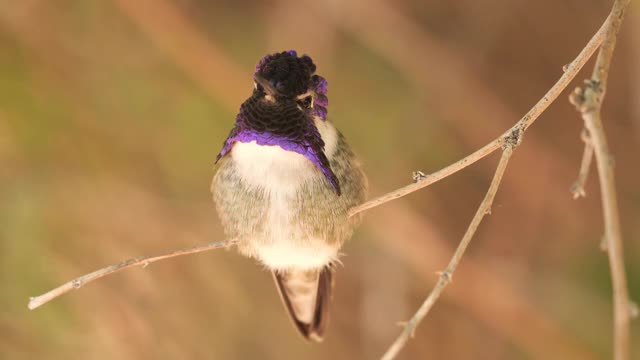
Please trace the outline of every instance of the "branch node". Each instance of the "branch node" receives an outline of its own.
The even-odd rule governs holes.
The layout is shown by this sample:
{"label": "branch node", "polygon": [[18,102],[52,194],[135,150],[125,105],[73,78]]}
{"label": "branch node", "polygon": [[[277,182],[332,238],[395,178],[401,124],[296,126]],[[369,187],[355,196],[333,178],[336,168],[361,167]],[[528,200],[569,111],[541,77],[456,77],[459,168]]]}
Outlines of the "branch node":
{"label": "branch node", "polygon": [[410,332],[410,338],[414,338],[415,336],[417,326],[415,319],[411,319],[408,323],[409,326],[411,331]]}
{"label": "branch node", "polygon": [[524,133],[524,129],[521,125],[513,128],[511,132],[503,138],[502,150],[506,150],[507,148],[514,149],[522,142],[522,138]]}
{"label": "branch node", "polygon": [[446,284],[450,283],[452,280],[452,276],[453,276],[451,271],[447,269],[448,270],[443,271],[439,271],[435,273],[439,275],[441,281]]}
{"label": "branch node", "polygon": [[72,286],[74,289],[78,289],[83,285],[81,280],[79,279],[76,279],[72,280]]}
{"label": "branch node", "polygon": [[584,80],[584,87],[576,87],[569,97],[569,102],[574,105],[579,112],[584,113],[595,111],[601,102],[603,94],[604,93],[601,84],[601,82],[593,79]]}
{"label": "branch node", "polygon": [[583,184],[579,181],[577,181],[571,186],[570,191],[574,200],[582,197],[586,197],[586,189],[585,191]]}
{"label": "branch node", "polygon": [[149,266],[150,262],[149,261],[145,261],[141,264],[143,265],[141,266],[143,269]]}
{"label": "branch node", "polygon": [[411,320],[404,321],[400,321],[396,322],[396,325],[403,328],[405,332],[410,329],[409,335],[410,339],[415,337],[416,323],[414,319],[409,319]]}
{"label": "branch node", "polygon": [[428,175],[424,174],[423,172],[418,170],[419,171],[414,171],[412,174],[412,178],[414,183],[417,183],[427,178]]}

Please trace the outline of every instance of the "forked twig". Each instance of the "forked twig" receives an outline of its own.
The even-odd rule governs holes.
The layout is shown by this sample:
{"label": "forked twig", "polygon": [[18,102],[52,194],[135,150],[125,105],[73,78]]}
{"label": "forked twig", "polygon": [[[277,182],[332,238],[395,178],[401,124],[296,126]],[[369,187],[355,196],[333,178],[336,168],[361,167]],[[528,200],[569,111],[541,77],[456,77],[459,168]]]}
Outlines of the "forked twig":
{"label": "forked twig", "polygon": [[440,272],[439,278],[437,283],[423,303],[417,311],[405,325],[401,333],[382,357],[383,360],[390,360],[395,358],[407,342],[413,335],[419,323],[428,313],[440,296],[444,289],[451,281],[454,273],[466,249],[485,215],[489,214],[496,193],[505,171],[507,164],[513,153],[514,148],[516,144],[507,143],[489,188],[483,200],[478,208],[454,254],[444,271]]}
{"label": "forked twig", "polygon": [[377,197],[351,209],[350,214],[351,216],[407,195],[428,186],[453,174],[489,155],[502,147],[510,134],[526,131],[529,127],[558,97],[575,77],[602,42],[611,17],[611,13],[607,19],[585,46],[574,60],[563,68],[564,72],[558,80],[532,108],[513,126],[498,137],[480,149],[458,161],[428,175],[419,181],[410,184],[396,190]]}
{"label": "forked twig", "polygon": [[584,86],[575,90],[570,97],[570,101],[574,104],[581,115],[589,135],[589,140],[596,158],[601,193],[605,232],[603,248],[607,250],[613,289],[614,335],[613,355],[616,360],[629,360],[629,347],[631,308],[627,286],[621,229],[616,191],[612,156],[608,147],[606,135],[602,123],[601,109],[606,89],[609,70],[616,42],[616,38],[630,0],[615,0],[604,40],[599,52],[591,79],[586,81]]}

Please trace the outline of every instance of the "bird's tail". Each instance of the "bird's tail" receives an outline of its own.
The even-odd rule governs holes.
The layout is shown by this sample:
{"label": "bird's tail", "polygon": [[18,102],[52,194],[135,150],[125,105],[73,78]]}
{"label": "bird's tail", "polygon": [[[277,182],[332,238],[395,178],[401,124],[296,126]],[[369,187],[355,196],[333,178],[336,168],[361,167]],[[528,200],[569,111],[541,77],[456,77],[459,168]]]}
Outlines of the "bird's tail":
{"label": "bird's tail", "polygon": [[274,278],[282,300],[294,324],[301,334],[307,340],[322,341],[328,321],[328,312],[333,285],[333,271],[330,265],[320,270],[291,270],[283,272],[273,272]]}

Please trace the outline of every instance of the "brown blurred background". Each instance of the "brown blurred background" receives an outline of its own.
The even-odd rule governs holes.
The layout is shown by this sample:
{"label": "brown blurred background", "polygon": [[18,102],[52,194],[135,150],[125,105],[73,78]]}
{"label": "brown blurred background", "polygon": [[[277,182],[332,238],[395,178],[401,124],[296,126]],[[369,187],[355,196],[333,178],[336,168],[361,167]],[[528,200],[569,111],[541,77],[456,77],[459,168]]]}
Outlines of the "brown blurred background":
{"label": "brown blurred background", "polygon": [[[24,0],[2,3],[0,23],[0,359],[354,359],[379,357],[399,332],[398,321],[408,319],[427,294],[458,243],[487,188],[497,160],[496,154],[425,190],[368,212],[363,226],[345,249],[344,266],[339,269],[328,338],[320,345],[307,345],[297,336],[283,310],[269,274],[256,263],[224,250],[173,259],[102,279],[30,313],[27,299],[74,277],[122,259],[222,239],[222,233],[208,191],[213,163],[241,102],[251,93],[253,65],[266,53],[290,49],[311,55],[329,82],[330,116],[364,160],[374,196],[411,182],[411,171],[432,172],[466,155],[505,131],[543,95],[606,18],[611,1],[461,1],[379,0],[334,1],[166,0],[60,1]],[[401,355],[406,359],[605,359],[610,358],[612,317],[608,262],[599,245],[603,232],[597,178],[592,171],[585,199],[573,201],[568,188],[575,181],[583,146],[579,138],[582,122],[567,100],[567,90],[530,130],[512,160],[490,215],[482,224],[450,286]],[[640,299],[640,45],[640,1],[634,0],[620,35],[604,109],[605,124],[615,158],[630,291],[633,298]],[[640,358],[640,324],[632,327],[634,360]],[[571,88],[591,74],[591,61]]]}

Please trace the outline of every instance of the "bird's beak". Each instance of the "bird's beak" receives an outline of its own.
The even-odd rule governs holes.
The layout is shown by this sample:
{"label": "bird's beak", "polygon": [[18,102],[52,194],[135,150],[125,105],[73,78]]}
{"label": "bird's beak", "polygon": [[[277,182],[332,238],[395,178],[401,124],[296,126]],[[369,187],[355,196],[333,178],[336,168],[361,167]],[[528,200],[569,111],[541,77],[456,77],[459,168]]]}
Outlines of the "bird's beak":
{"label": "bird's beak", "polygon": [[254,77],[256,83],[260,84],[264,90],[267,95],[269,95],[274,96],[279,94],[278,90],[268,81],[259,75],[257,73]]}

